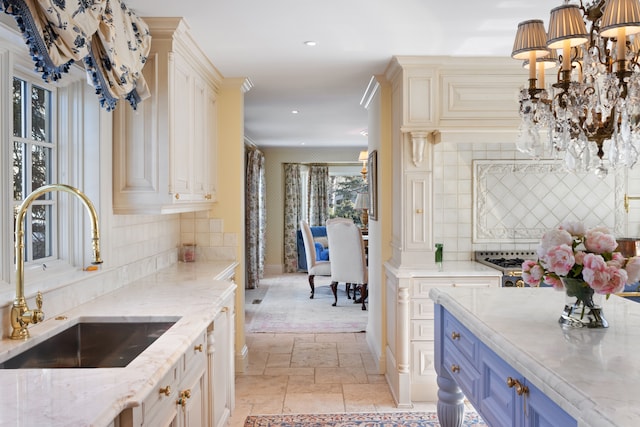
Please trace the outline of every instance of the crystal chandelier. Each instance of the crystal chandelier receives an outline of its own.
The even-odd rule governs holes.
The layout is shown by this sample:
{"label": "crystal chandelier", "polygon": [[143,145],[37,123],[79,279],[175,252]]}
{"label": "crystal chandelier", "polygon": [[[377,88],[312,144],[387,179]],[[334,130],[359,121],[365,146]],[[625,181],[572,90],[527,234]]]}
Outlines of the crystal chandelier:
{"label": "crystal chandelier", "polygon": [[[592,171],[601,178],[607,176],[608,168],[631,168],[636,164],[640,150],[640,66],[638,59],[640,46],[640,0],[598,0],[587,3],[580,0],[580,6],[565,0],[564,4],[551,10],[547,33],[541,20],[530,20],[519,23],[512,54],[513,59],[524,60],[524,66],[529,68],[529,86],[520,92],[520,109],[521,123],[516,145],[519,150],[535,158],[561,158],[569,171]],[[560,65],[557,81],[547,90],[544,83],[544,67]]]}

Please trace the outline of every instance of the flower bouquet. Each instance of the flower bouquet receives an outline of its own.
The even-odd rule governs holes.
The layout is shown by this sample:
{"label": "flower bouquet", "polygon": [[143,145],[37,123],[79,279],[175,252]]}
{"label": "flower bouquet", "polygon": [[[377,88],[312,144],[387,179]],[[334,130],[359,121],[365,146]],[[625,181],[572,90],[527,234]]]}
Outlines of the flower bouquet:
{"label": "flower bouquet", "polygon": [[[598,227],[587,230],[583,224],[578,222],[565,222],[556,229],[545,232],[537,249],[538,260],[526,260],[522,265],[524,282],[531,286],[538,286],[543,282],[559,290],[565,290],[568,298],[575,298],[575,303],[566,306],[563,315],[567,313],[575,319],[576,311],[580,312],[579,323],[585,324],[585,310],[589,310],[586,325],[592,327],[607,327],[603,318],[604,326],[590,326],[599,322],[600,310],[593,302],[594,293],[608,296],[613,293],[621,292],[626,284],[636,283],[640,278],[640,257],[625,258],[620,252],[615,252],[618,245],[615,238],[606,227]],[[559,321],[563,324],[563,316]]]}

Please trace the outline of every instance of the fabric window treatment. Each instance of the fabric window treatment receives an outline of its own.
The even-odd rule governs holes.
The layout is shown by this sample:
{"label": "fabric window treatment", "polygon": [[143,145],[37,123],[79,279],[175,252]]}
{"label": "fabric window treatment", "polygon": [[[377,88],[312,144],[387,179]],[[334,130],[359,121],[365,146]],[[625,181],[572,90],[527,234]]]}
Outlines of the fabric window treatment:
{"label": "fabric window treatment", "polygon": [[308,212],[308,221],[311,226],[325,226],[328,215],[329,166],[314,164],[309,166],[307,202]]}
{"label": "fabric window treatment", "polygon": [[256,148],[251,147],[246,149],[246,180],[245,203],[246,263],[246,288],[251,289],[257,288],[264,272],[264,264],[266,224],[265,186],[264,154]]}
{"label": "fabric window treatment", "polygon": [[142,74],[142,70],[151,46],[151,36],[147,25],[119,0],[0,0],[0,10],[13,16],[28,46],[38,72],[42,74],[42,79],[48,82],[59,80],[75,61],[83,61],[90,82],[95,89],[101,105],[111,112],[119,99],[126,99],[134,109],[139,102],[149,96],[149,90]]}
{"label": "fabric window treatment", "polygon": [[298,271],[297,242],[297,231],[299,223],[302,218],[301,187],[301,176],[299,164],[284,164],[284,234],[283,238],[284,250],[284,273],[294,273]]}

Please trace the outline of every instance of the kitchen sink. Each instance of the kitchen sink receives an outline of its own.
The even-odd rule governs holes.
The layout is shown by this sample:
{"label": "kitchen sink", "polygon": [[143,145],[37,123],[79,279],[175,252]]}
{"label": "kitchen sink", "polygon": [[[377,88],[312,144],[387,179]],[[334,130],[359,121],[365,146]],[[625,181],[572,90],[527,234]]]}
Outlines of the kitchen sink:
{"label": "kitchen sink", "polygon": [[176,321],[83,321],[72,326],[15,356],[0,363],[0,369],[37,369],[60,368],[110,368],[125,367],[172,326]]}

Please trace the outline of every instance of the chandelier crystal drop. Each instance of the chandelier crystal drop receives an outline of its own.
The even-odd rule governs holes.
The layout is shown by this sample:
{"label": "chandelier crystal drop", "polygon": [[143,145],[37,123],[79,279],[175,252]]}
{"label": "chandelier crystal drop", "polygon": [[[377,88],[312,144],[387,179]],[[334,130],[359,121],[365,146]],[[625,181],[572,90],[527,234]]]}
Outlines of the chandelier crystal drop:
{"label": "chandelier crystal drop", "polygon": [[[571,171],[589,171],[605,178],[610,168],[632,168],[637,164],[640,151],[640,65],[638,61],[640,50],[640,0],[599,0],[574,4],[566,0],[564,4],[551,10],[548,33],[540,20],[528,20],[519,24],[512,54],[513,59],[525,60],[523,65],[529,68],[529,87],[521,90],[519,98],[521,122],[516,142],[518,150],[536,159],[545,158],[562,159],[566,168]],[[544,70],[550,63],[559,66],[557,82],[547,88],[544,83]],[[541,37],[546,37],[546,43],[541,43]]]}

